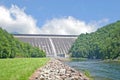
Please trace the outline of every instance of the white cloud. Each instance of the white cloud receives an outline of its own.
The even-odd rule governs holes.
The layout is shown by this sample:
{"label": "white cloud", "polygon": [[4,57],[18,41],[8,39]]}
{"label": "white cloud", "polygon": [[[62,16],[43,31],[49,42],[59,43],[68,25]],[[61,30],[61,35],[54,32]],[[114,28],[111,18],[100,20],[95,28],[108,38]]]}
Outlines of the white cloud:
{"label": "white cloud", "polygon": [[87,24],[83,21],[78,20],[70,16],[69,17],[59,18],[55,18],[46,22],[46,24],[42,26],[41,31],[43,33],[45,33],[52,34],[50,33],[55,34],[74,34],[87,33],[85,32],[89,33],[92,32],[96,30],[96,27],[92,24],[88,25],[90,24]]}
{"label": "white cloud", "polygon": [[29,33],[27,34],[31,33],[31,34],[35,33],[39,33],[39,29],[36,25],[36,20],[34,19],[29,15],[25,14],[24,10],[17,7],[18,6],[11,5],[13,6],[9,9],[5,8],[4,6],[0,6],[0,26],[5,29],[9,32],[13,32],[24,33]]}
{"label": "white cloud", "polygon": [[[88,23],[88,24],[83,21],[77,19],[71,16],[60,18],[54,18],[50,20],[47,21],[42,27],[38,27],[36,24],[37,20],[34,19],[31,15],[27,15],[24,11],[24,9],[20,9],[20,8],[14,5],[11,5],[13,6],[9,9],[3,6],[0,6],[0,26],[5,29],[9,32],[14,32],[28,34],[39,34],[37,33],[42,34],[74,34],[87,33],[85,32],[89,33],[95,31],[97,29],[96,25],[97,27],[96,23],[100,23],[102,22]],[[108,19],[104,20],[104,21],[108,21],[106,20]]]}
{"label": "white cloud", "polygon": [[96,25],[96,28],[98,28],[105,25],[109,23],[109,19],[108,18],[104,18],[98,21],[92,21],[88,24],[92,25],[92,23],[95,27]]}

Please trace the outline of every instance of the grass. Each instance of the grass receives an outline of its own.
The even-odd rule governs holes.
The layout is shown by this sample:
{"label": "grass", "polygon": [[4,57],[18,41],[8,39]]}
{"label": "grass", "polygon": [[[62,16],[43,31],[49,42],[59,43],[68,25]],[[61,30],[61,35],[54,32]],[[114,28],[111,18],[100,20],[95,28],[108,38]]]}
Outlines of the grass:
{"label": "grass", "polygon": [[85,76],[89,78],[90,80],[94,80],[89,71],[88,70],[84,70],[84,72]]}
{"label": "grass", "polygon": [[70,58],[71,61],[86,61],[88,59],[86,58]]}
{"label": "grass", "polygon": [[30,76],[34,73],[35,70],[42,66],[46,64],[49,59],[47,58],[15,58],[13,59],[0,59],[0,80],[28,80]]}

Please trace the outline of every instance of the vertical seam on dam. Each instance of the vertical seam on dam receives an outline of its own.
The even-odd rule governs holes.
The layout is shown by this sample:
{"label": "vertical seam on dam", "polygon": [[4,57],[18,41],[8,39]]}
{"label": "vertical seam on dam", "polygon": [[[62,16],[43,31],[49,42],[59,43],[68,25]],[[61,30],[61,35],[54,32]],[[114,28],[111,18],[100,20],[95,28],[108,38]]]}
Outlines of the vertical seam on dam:
{"label": "vertical seam on dam", "polygon": [[53,49],[54,54],[55,58],[57,55],[55,47],[51,38],[49,38],[49,40],[51,44],[52,49]]}

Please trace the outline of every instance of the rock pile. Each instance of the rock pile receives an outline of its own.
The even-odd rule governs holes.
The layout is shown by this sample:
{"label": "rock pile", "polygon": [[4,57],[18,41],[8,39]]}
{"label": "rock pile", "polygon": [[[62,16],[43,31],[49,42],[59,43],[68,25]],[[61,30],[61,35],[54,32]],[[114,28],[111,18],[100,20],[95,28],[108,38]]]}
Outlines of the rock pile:
{"label": "rock pile", "polygon": [[31,80],[90,80],[87,78],[81,73],[68,66],[64,64],[58,60],[54,59],[51,59],[48,63],[48,64],[38,70],[34,73],[30,79]]}

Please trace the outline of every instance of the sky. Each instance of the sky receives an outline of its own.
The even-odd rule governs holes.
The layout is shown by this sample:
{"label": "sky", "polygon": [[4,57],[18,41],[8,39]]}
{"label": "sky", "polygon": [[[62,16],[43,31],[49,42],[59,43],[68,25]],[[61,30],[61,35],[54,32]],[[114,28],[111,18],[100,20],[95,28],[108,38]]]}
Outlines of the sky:
{"label": "sky", "polygon": [[120,4],[119,6],[120,0],[0,0],[0,27],[1,27],[11,33],[28,34],[67,34],[78,35],[82,33],[90,33],[96,31],[97,29],[102,27],[106,25],[114,22],[118,20],[120,20]]}

